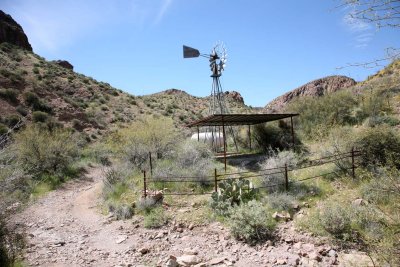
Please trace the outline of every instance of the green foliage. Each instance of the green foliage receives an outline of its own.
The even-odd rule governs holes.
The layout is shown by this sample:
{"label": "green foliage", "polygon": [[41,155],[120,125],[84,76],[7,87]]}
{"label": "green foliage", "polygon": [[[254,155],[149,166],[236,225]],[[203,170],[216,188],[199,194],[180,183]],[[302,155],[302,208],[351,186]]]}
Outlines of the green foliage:
{"label": "green foliage", "polygon": [[19,92],[17,90],[11,89],[0,89],[0,98],[2,98],[8,101],[9,101],[14,104],[18,102],[18,101],[17,97]]}
{"label": "green foliage", "polygon": [[149,197],[151,198],[141,198],[137,201],[136,206],[136,208],[141,211],[146,213],[150,213],[151,211],[152,210],[158,206],[158,205],[154,199],[154,198]]}
{"label": "green foliage", "polygon": [[268,170],[262,172],[266,175],[262,179],[262,184],[267,187],[268,192],[273,192],[283,190],[285,186],[285,179],[284,175],[283,168],[286,164],[288,168],[292,168],[296,167],[300,160],[299,155],[291,151],[270,151],[270,157],[260,164],[262,170]]}
{"label": "green foliage", "polygon": [[240,203],[245,203],[252,199],[256,198],[256,192],[253,187],[252,183],[250,181],[243,178],[238,179],[231,179],[225,180],[218,184],[218,191],[213,193],[211,196],[212,201],[211,202],[211,207],[214,209],[221,208],[221,203],[228,203],[232,206],[242,204]]}
{"label": "green foliage", "polygon": [[8,127],[12,128],[13,127],[19,122],[20,122],[21,119],[19,115],[15,114],[12,114],[10,115],[5,118],[5,122],[8,126]]}
{"label": "green foliage", "polygon": [[43,122],[43,123],[47,121],[49,119],[49,115],[45,112],[39,111],[34,111],[32,114],[32,118],[33,122]]}
{"label": "green foliage", "polygon": [[77,135],[63,129],[54,129],[52,132],[37,125],[32,125],[17,133],[11,148],[14,152],[17,160],[24,170],[37,174],[61,174],[76,159],[79,154],[79,139]]}
{"label": "green foliage", "polygon": [[7,133],[8,131],[8,127],[5,125],[1,123],[0,124],[0,136]]}
{"label": "green foliage", "polygon": [[296,203],[296,199],[291,195],[287,193],[274,193],[267,196],[264,201],[269,205],[272,209],[280,211],[286,211],[291,212],[293,211],[293,207]]}
{"label": "green foliage", "polygon": [[168,222],[168,218],[164,211],[164,209],[160,206],[153,209],[149,212],[145,214],[144,221],[144,227],[153,229],[155,228],[159,228],[166,224]]}
{"label": "green foliage", "polygon": [[[279,121],[278,125],[274,124],[258,124],[253,126],[252,134],[252,138],[255,144],[255,147],[260,149],[265,152],[273,149],[283,150],[292,148],[293,143],[290,126],[283,121]],[[295,139],[294,141],[296,149],[301,150],[303,146],[299,138],[295,134]],[[246,138],[242,137],[243,141],[242,140],[242,144]]]}
{"label": "green foliage", "polygon": [[319,221],[324,230],[335,237],[345,240],[349,239],[351,235],[351,219],[349,211],[346,207],[335,202],[331,202],[324,205],[321,209],[319,216]]}
{"label": "green foliage", "polygon": [[47,105],[44,101],[40,100],[38,96],[35,93],[31,92],[28,92],[24,93],[24,98],[27,105],[31,106],[34,111],[41,111],[49,113],[52,111],[51,107]]}
{"label": "green foliage", "polygon": [[16,111],[23,116],[26,116],[28,113],[28,111],[22,106],[17,106]]}
{"label": "green foliage", "polygon": [[229,224],[230,230],[233,236],[238,239],[242,240],[249,243],[255,243],[260,241],[264,241],[266,238],[270,237],[275,226],[275,222],[272,217],[269,211],[260,203],[254,200],[236,207],[233,211],[229,220]]}
{"label": "green foliage", "polygon": [[305,137],[309,139],[324,137],[329,133],[330,129],[338,125],[354,124],[357,121],[353,114],[353,110],[358,104],[356,99],[353,95],[351,91],[339,91],[339,92],[328,94],[321,97],[303,97],[291,103],[287,109],[292,112],[300,113],[302,115],[297,118],[299,123],[299,127]]}
{"label": "green foliage", "polygon": [[128,127],[120,130],[112,135],[111,138],[110,143],[114,151],[125,161],[132,163],[135,167],[140,168],[147,163],[149,152],[152,152],[157,158],[161,158],[167,155],[179,140],[177,131],[173,125],[172,119],[166,118],[147,118],[142,121],[137,121],[133,123]]}
{"label": "green foliage", "polygon": [[20,255],[25,243],[23,236],[8,229],[5,223],[0,216],[0,266],[8,267],[9,266],[15,266],[17,260]]}
{"label": "green foliage", "polygon": [[[396,159],[400,157],[400,138],[398,134],[394,132],[390,127],[382,127],[366,129],[359,134],[356,139],[354,146],[361,151],[361,165],[365,167],[369,165],[386,165],[386,164],[390,158]],[[400,164],[396,164],[399,168]]]}

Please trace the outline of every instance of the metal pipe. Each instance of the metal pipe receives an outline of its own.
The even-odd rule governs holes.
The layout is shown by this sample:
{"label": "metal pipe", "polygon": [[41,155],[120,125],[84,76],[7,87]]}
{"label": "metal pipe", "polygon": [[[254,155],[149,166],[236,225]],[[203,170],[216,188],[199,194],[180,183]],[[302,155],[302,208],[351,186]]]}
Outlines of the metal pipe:
{"label": "metal pipe", "polygon": [[223,134],[224,152],[224,158],[225,174],[227,170],[227,164],[226,155],[227,149],[226,140],[225,127],[224,120],[224,116],[225,115],[221,114],[222,118],[222,122]]}
{"label": "metal pipe", "polygon": [[294,131],[293,122],[293,118],[294,117],[290,116],[291,122],[291,126],[292,142],[292,147],[293,151],[295,147],[295,140]]}

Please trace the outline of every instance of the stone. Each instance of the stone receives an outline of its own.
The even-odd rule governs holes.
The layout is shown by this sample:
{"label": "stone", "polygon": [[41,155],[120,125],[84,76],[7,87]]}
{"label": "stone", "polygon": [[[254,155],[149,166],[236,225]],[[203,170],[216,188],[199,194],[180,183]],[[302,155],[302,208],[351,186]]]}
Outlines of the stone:
{"label": "stone", "polygon": [[128,238],[127,235],[121,235],[119,236],[118,236],[115,242],[117,243],[115,244],[119,244],[123,242]]}
{"label": "stone", "polygon": [[369,203],[365,200],[361,198],[357,198],[359,199],[356,199],[353,201],[352,202],[353,205],[356,206],[364,206],[368,204]]}
{"label": "stone", "polygon": [[146,253],[149,253],[150,249],[146,247],[143,247],[138,250],[142,255],[148,254]]}
{"label": "stone", "polygon": [[194,226],[194,225],[192,222],[188,227],[189,230],[193,230]]}
{"label": "stone", "polygon": [[71,70],[73,70],[73,65],[67,61],[65,60],[54,60],[56,61],[51,61],[54,63],[64,68]]}
{"label": "stone", "polygon": [[319,262],[323,259],[322,258],[317,252],[314,251],[312,252],[308,255],[311,260],[315,260]]}
{"label": "stone", "polygon": [[190,249],[188,248],[183,250],[184,254],[189,255],[198,255],[198,251],[194,249]]}
{"label": "stone", "polygon": [[215,258],[209,261],[208,264],[211,265],[216,265],[224,262],[226,259],[225,257],[218,257],[220,258]]}
{"label": "stone", "polygon": [[285,259],[278,259],[276,262],[277,265],[286,265],[287,264],[287,260]]}
{"label": "stone", "polygon": [[337,257],[337,253],[334,249],[330,249],[332,250],[329,250],[328,255],[331,257]]}
{"label": "stone", "polygon": [[179,265],[186,266],[191,266],[197,264],[201,262],[199,258],[197,256],[193,255],[183,255],[179,257],[177,257],[177,262]]}
{"label": "stone", "polygon": [[176,256],[174,260],[173,258],[168,259],[165,265],[167,267],[177,267],[179,266],[176,260]]}

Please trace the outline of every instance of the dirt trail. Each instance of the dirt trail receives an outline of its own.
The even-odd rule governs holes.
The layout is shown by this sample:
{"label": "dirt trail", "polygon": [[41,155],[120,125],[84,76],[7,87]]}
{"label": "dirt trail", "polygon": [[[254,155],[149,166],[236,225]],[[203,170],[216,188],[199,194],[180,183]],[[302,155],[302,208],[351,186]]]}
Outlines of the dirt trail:
{"label": "dirt trail", "polygon": [[22,212],[13,217],[12,221],[27,233],[27,247],[25,255],[26,262],[31,266],[166,266],[167,259],[185,255],[193,263],[198,261],[198,266],[281,266],[328,266],[333,265],[350,266],[350,259],[356,259],[356,266],[362,266],[367,257],[362,254],[344,254],[329,246],[319,239],[314,238],[309,235],[296,233],[291,222],[281,224],[277,231],[278,239],[273,242],[268,242],[262,245],[251,247],[233,239],[226,228],[219,223],[214,223],[204,226],[199,226],[192,229],[182,225],[169,225],[157,230],[148,230],[143,228],[138,220],[116,221],[108,216],[102,215],[99,206],[102,183],[102,172],[100,168],[90,168],[85,179],[68,182],[61,188],[48,194],[31,205]]}

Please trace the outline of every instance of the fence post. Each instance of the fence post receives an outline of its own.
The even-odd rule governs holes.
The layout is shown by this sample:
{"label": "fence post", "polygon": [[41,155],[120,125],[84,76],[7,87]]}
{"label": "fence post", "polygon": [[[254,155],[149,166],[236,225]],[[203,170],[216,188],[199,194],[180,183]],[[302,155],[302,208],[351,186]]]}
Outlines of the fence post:
{"label": "fence post", "polygon": [[150,170],[151,178],[153,175],[153,171],[152,160],[152,156],[150,151],[149,154],[149,158]]}
{"label": "fence post", "polygon": [[353,146],[351,151],[352,165],[352,176],[354,180],[355,176],[355,162],[354,164],[355,160],[354,159],[355,155],[354,151],[354,147]]}
{"label": "fence post", "polygon": [[287,192],[289,187],[288,180],[288,170],[286,162],[285,165],[285,189]]}
{"label": "fence post", "polygon": [[217,170],[215,167],[214,178],[214,189],[216,193],[218,189],[217,181],[218,183],[217,176]]}
{"label": "fence post", "polygon": [[144,197],[147,198],[147,191],[146,176],[146,172],[147,171],[143,170],[143,178],[144,192]]}

